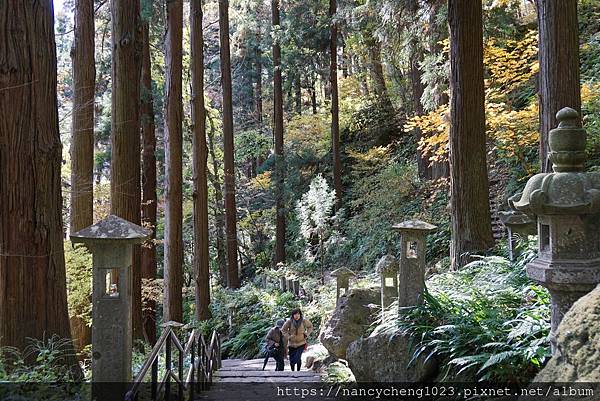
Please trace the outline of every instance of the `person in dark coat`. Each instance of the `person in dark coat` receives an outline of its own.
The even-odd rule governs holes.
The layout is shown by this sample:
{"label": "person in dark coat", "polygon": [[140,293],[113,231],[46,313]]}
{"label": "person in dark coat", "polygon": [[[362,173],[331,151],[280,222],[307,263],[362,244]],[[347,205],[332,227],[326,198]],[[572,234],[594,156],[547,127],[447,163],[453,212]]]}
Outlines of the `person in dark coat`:
{"label": "person in dark coat", "polygon": [[297,371],[300,371],[301,365],[301,357],[303,352],[307,346],[307,339],[313,330],[313,325],[309,320],[304,318],[300,309],[294,309],[291,313],[291,317],[283,326],[281,330],[289,345],[289,357],[291,369],[293,372],[297,367]]}
{"label": "person in dark coat", "polygon": [[287,353],[286,344],[286,340],[281,330],[282,326],[284,325],[284,321],[281,319],[276,322],[276,326],[271,329],[266,336],[265,351],[265,358],[263,366],[264,371],[270,357],[274,358],[276,362],[276,371],[284,371],[284,359]]}

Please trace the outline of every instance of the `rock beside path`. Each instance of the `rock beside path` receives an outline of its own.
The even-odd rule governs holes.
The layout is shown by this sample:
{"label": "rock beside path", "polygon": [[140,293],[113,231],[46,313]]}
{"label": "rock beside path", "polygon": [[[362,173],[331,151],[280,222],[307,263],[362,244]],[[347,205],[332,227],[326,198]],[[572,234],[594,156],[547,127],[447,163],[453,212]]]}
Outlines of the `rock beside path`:
{"label": "rock beside path", "polygon": [[339,359],[346,359],[346,350],[352,342],[364,336],[369,327],[375,320],[379,311],[380,297],[380,289],[376,287],[375,288],[357,289],[351,289],[347,295],[341,297],[335,310],[331,318],[324,327],[320,335],[320,341],[330,354]]}

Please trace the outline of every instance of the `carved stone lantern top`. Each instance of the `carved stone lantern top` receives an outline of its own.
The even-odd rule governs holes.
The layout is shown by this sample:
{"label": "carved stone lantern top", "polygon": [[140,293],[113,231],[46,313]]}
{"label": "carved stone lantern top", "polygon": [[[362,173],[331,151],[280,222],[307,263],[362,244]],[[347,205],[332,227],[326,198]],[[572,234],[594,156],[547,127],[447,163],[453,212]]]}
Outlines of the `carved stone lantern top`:
{"label": "carved stone lantern top", "polygon": [[109,215],[108,217],[90,226],[70,235],[72,243],[86,243],[112,241],[116,241],[135,244],[141,243],[151,235],[150,231],[140,226],[114,215]]}
{"label": "carved stone lantern top", "polygon": [[421,233],[426,234],[436,229],[438,227],[423,221],[419,220],[409,220],[392,226],[392,228],[397,230],[401,232],[414,233]]}
{"label": "carved stone lantern top", "polygon": [[356,275],[353,271],[345,267],[341,267],[331,272],[331,276],[340,279],[349,278]]}
{"label": "carved stone lantern top", "polygon": [[539,173],[529,179],[522,194],[517,194],[509,200],[511,207],[517,210],[530,215],[567,215],[600,213],[600,173],[585,172],[583,165],[586,159],[585,149],[586,143],[586,132],[581,126],[581,122],[577,112],[570,108],[563,108],[556,115],[559,125],[549,133],[550,158],[553,164],[553,173]]}

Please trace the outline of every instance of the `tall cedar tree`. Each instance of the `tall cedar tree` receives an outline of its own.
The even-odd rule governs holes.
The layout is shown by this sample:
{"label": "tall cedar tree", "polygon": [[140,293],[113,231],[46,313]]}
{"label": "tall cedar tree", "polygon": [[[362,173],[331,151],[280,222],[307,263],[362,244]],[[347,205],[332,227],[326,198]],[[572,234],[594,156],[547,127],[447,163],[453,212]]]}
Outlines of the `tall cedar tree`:
{"label": "tall cedar tree", "polygon": [[165,101],[165,201],[164,288],[164,321],[174,321],[181,322],[183,317],[182,302],[183,270],[182,200],[182,119],[183,112],[182,99],[182,49],[183,27],[183,0],[171,0],[166,2],[167,6],[167,24],[165,62],[166,66]]}
{"label": "tall cedar tree", "polygon": [[228,288],[240,288],[240,282],[238,273],[237,258],[238,249],[237,244],[237,224],[235,190],[234,140],[233,123],[232,86],[230,53],[228,0],[219,0],[219,27],[220,49],[220,62],[223,105],[223,129],[224,155],[225,211],[227,246],[227,260]]}
{"label": "tall cedar tree", "polygon": [[256,114],[258,126],[262,128],[263,120],[262,80],[262,71],[263,67],[262,58],[262,50],[261,45],[262,37],[260,24],[257,28],[256,37],[256,46],[255,50],[256,58],[256,85],[255,92],[256,110]]}
{"label": "tall cedar tree", "polygon": [[73,100],[71,154],[71,208],[70,231],[75,232],[93,224],[93,180],[94,152],[94,101],[95,95],[94,24],[94,0],[76,0],[75,11],[74,45],[71,53],[73,72]]}
{"label": "tall cedar tree", "polygon": [[[111,4],[112,40],[112,103],[111,140],[112,148],[111,171],[111,213],[136,224],[141,224],[141,208],[140,167],[141,169],[139,110],[141,63],[140,6],[139,0],[113,0]],[[132,265],[133,280],[132,289],[132,306],[133,334],[135,339],[143,339],[141,292],[140,246],[134,246]]]}
{"label": "tall cedar tree", "polygon": [[340,153],[339,124],[339,104],[338,93],[337,70],[337,39],[338,27],[336,19],[337,5],[335,0],[329,0],[329,15],[331,19],[330,48],[330,77],[331,99],[331,134],[332,148],[333,170],[333,178],[336,197],[336,210],[341,209],[342,195],[342,186],[341,173],[342,167]]}
{"label": "tall cedar tree", "polygon": [[450,36],[451,94],[450,160],[452,220],[451,253],[452,268],[459,268],[469,261],[468,253],[485,251],[493,245],[489,203],[489,186],[487,172],[484,98],[482,4],[481,0],[448,0],[448,17]]}
{"label": "tall cedar tree", "polygon": [[[284,191],[285,169],[283,127],[283,101],[282,82],[281,59],[281,46],[277,35],[273,41],[272,49],[273,55],[273,83],[274,105],[274,133],[276,164],[275,168],[276,172],[275,178],[276,182],[276,238],[274,260],[275,265],[281,262],[285,262],[286,257],[285,250],[285,240],[286,228]],[[272,24],[274,32],[280,28],[280,4],[279,0],[272,0],[271,4],[272,14]]]}
{"label": "tall cedar tree", "polygon": [[0,68],[0,161],[0,346],[11,346],[23,350],[28,343],[28,338],[43,339],[55,334],[63,338],[70,338],[63,243],[61,180],[62,147],[59,134],[57,107],[57,64],[52,0],[38,1],[7,0],[0,3]]}
{"label": "tall cedar tree", "polygon": [[539,40],[539,50],[538,54],[540,67],[539,80],[539,94],[540,134],[539,153],[542,172],[548,172],[551,168],[551,164],[548,159],[548,132],[557,125],[555,115],[562,107],[570,107],[581,112],[579,56],[578,22],[577,11],[577,0],[536,0],[538,12]]}
{"label": "tall cedar tree", "polygon": [[209,306],[210,302],[208,207],[207,166],[208,151],[206,141],[206,121],[204,97],[204,69],[202,0],[191,0],[190,7],[191,55],[192,100],[192,140],[193,162],[193,182],[194,190],[193,195],[194,249],[194,259],[193,259],[195,282],[196,319],[200,321],[210,318]]}
{"label": "tall cedar tree", "polygon": [[[420,116],[424,114],[424,109],[421,102],[421,98],[424,92],[424,86],[421,79],[422,75],[420,68],[420,64],[423,59],[423,49],[416,34],[412,34],[408,44],[410,53],[409,70],[409,74],[412,90],[412,94],[413,112],[416,116]],[[429,157],[420,150],[416,156],[417,160],[418,174],[421,179],[431,179],[431,169],[429,166]],[[406,5],[410,16],[408,27],[409,28],[418,23],[418,0],[409,0]],[[416,138],[418,142],[422,137],[422,132],[419,128],[415,128]]]}
{"label": "tall cedar tree", "polygon": [[[156,164],[156,142],[152,87],[150,49],[149,22],[144,20],[142,30],[142,67],[140,112],[142,135],[142,206],[141,210],[143,226],[152,231],[150,238],[141,248],[141,270],[143,279],[154,279],[156,275],[157,258],[155,245],[157,217],[157,198],[156,187],[157,183]],[[156,341],[156,314],[155,310],[156,304],[152,299],[147,299],[143,313],[143,328],[146,341],[153,345]]]}
{"label": "tall cedar tree", "polygon": [[[71,153],[71,194],[70,217],[70,231],[75,232],[93,224],[93,178],[94,156],[94,108],[95,90],[94,25],[94,0],[77,0],[75,4],[75,13],[74,44],[71,52],[73,71],[73,99]],[[84,346],[91,343],[91,329],[81,317],[73,316],[70,321],[72,334],[79,350]]]}
{"label": "tall cedar tree", "polygon": [[207,112],[206,116],[210,123],[210,129],[207,133],[208,150],[212,164],[213,173],[207,169],[207,176],[213,186],[214,196],[213,210],[215,218],[215,245],[217,256],[217,262],[219,270],[219,282],[221,286],[227,287],[227,270],[226,257],[225,234],[225,226],[223,202],[223,194],[220,179],[218,174],[219,168],[219,163],[215,153],[215,145],[214,141],[215,125],[211,116]]}

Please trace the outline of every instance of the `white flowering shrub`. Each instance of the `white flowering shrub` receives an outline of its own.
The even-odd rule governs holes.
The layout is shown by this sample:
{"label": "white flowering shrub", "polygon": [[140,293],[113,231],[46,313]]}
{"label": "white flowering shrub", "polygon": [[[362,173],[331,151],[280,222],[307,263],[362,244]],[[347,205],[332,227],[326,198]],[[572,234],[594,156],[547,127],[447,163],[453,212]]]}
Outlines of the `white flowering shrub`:
{"label": "white flowering shrub", "polygon": [[307,192],[303,194],[296,207],[300,224],[300,234],[308,243],[313,245],[308,247],[306,255],[309,260],[313,260],[320,249],[326,236],[332,225],[334,218],[335,191],[330,188],[326,180],[319,174],[313,179]]}

